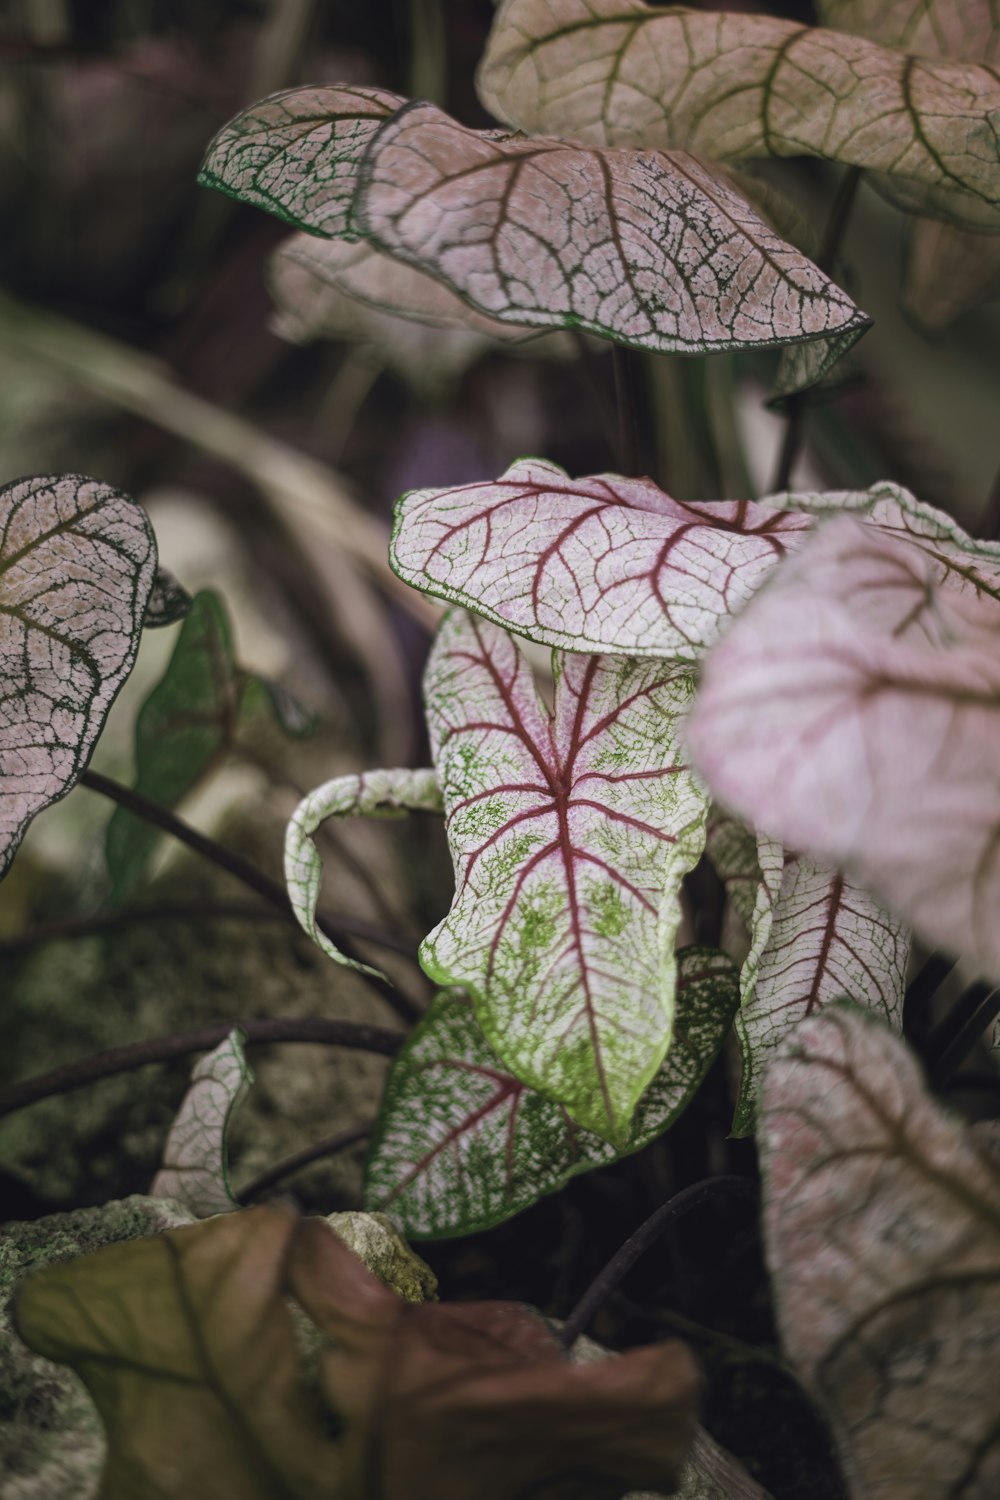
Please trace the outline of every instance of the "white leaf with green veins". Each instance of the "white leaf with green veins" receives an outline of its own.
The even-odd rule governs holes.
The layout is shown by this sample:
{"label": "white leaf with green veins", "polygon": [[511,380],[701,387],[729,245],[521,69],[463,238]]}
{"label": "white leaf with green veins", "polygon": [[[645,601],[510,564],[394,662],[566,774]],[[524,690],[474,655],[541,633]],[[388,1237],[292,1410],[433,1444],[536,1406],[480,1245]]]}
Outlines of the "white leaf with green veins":
{"label": "white leaf with green veins", "polygon": [[413,810],[441,811],[442,800],[434,770],[393,769],[341,776],[318,786],[299,803],[287,827],[284,852],[285,879],[293,912],[301,927],[328,956],[340,964],[374,975],[379,971],[345,956],[320,929],[315,918],[323,872],[321,858],[312,835],[330,818],[353,816],[398,818]]}
{"label": "white leaf with green veins", "polygon": [[926,57],[993,63],[1000,59],[1000,12],[996,0],[817,0],[817,14],[823,25],[855,34]]}
{"label": "white leaf with green veins", "polygon": [[190,1086],[169,1133],[164,1150],[163,1163],[150,1188],[151,1197],[173,1199],[201,1219],[236,1209],[240,1206],[231,1189],[228,1166],[227,1135],[232,1115],[245,1097],[255,1077],[244,1055],[245,1034],[237,1027],[218,1046],[199,1061],[192,1070]]}
{"label": "white leaf with green veins", "polygon": [[444,620],[428,663],[424,691],[432,749],[444,800],[457,889],[450,914],[421,945],[421,963],[436,982],[469,990],[486,1040],[518,1079],[565,1106],[580,1124],[619,1144],[627,1138],[635,1106],[668,1052],[674,1021],[675,943],[682,876],[696,864],[704,844],[705,794],[677,751],[678,729],[694,691],[690,673],[647,660],[553,653],[555,696],[551,713],[539,698],[529,665],[509,635],[480,619],[455,610]]}
{"label": "white leaf with green veins", "polygon": [[515,128],[534,133],[557,132],[599,146],[690,150],[724,160],[771,156],[820,156],[880,174],[880,186],[909,206],[920,206],[973,228],[995,224],[1000,203],[1000,154],[997,131],[1000,81],[992,69],[972,64],[932,61],[855,36],[766,16],[652,7],[635,0],[506,0],[496,18],[478,78],[480,96],[491,113]]}

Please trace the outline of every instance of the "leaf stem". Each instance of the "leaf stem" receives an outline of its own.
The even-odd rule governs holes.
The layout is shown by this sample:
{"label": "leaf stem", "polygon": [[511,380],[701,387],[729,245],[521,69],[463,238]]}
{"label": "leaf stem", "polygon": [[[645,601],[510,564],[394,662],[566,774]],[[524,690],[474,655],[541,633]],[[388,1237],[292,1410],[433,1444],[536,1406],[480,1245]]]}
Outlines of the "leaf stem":
{"label": "leaf stem", "polygon": [[988,1026],[1000,1015],[1000,988],[981,981],[970,986],[959,998],[949,1015],[944,1018],[929,1039],[928,1050],[932,1058],[928,1071],[932,1087],[941,1088],[972,1049]]}
{"label": "leaf stem", "polygon": [[244,1032],[247,1044],[284,1043],[306,1043],[331,1045],[393,1057],[405,1038],[404,1034],[354,1022],[314,1017],[298,1018],[278,1017],[216,1022],[191,1030],[118,1047],[63,1066],[0,1090],[0,1117],[47,1098],[70,1092],[100,1079],[197,1052],[206,1051],[220,1044],[237,1027]]}
{"label": "leaf stem", "polygon": [[245,1204],[260,1196],[278,1182],[316,1161],[335,1154],[368,1137],[374,1129],[375,1121],[370,1120],[318,1142],[282,1160],[256,1177],[236,1195],[240,1203]]}

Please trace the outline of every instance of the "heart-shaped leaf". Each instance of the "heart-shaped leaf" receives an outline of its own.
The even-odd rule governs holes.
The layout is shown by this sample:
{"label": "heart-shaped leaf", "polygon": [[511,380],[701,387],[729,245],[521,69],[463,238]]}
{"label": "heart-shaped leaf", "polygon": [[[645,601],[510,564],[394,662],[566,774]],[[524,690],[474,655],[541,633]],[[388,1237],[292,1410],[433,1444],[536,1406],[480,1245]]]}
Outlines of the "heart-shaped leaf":
{"label": "heart-shaped leaf", "polygon": [[669,1053],[640,1102],[625,1144],[620,1151],[590,1132],[576,1127],[564,1109],[518,1081],[487,1046],[468,1000],[459,994],[440,994],[393,1062],[368,1162],[366,1186],[367,1206],[389,1210],[409,1237],[432,1238],[473,1233],[506,1220],[578,1174],[607,1164],[660,1136],[685,1109],[727,1036],[738,999],[736,967],[723,953],[700,947],[679,951],[674,1033]]}
{"label": "heart-shaped leaf", "polygon": [[798,557],[788,560],[709,656],[686,736],[696,763],[722,801],[785,843],[849,871],[936,946],[963,953],[992,973],[1000,972],[1000,936],[994,916],[1000,902],[1000,799],[994,771],[1000,748],[1000,602],[984,593],[941,586],[935,557],[844,516],[823,526]]}
{"label": "heart-shaped leaf", "polygon": [[989,67],[928,60],[854,36],[762,15],[703,13],[676,7],[651,7],[638,0],[506,0],[497,15],[479,76],[480,98],[498,119],[527,132],[563,134],[595,145],[686,149],[724,160],[769,156],[820,156],[881,174],[880,184],[906,206],[920,206],[973,228],[995,225],[1000,204],[1000,157],[993,121],[1000,104],[1000,81]]}
{"label": "heart-shaped leaf", "polygon": [[445,618],[428,663],[424,689],[432,749],[444,801],[457,890],[450,914],[421,945],[421,962],[436,983],[468,989],[487,1042],[520,1080],[565,1106],[579,1123],[621,1146],[637,1103],[668,1052],[674,1018],[675,958],[680,881],[702,853],[707,802],[700,785],[676,752],[678,729],[694,688],[689,673],[648,661],[554,653],[555,700],[551,714],[540,700],[529,667],[510,635],[457,610]]}
{"label": "heart-shaped leaf", "polygon": [[685,153],[604,150],[464,128],[430,104],[407,105],[382,127],[361,163],[355,214],[360,231],[393,256],[440,279],[479,312],[503,322],[542,327],[581,327],[624,344],[662,352],[706,352],[862,333],[871,321],[812,262],[777,236],[724,179]]}
{"label": "heart-shaped leaf", "polygon": [[113,700],[133,666],[156,567],[156,544],[145,513],[130,497],[98,481],[76,475],[38,477],[14,482],[0,489],[0,672],[3,712],[0,722],[0,877],[5,873],[32,817],[69,791],[84,771]]}
{"label": "heart-shaped leaf", "polygon": [[150,1196],[175,1200],[201,1219],[238,1208],[229,1180],[227,1136],[231,1119],[255,1079],[244,1052],[245,1034],[238,1028],[196,1064],[191,1073],[191,1082],[166,1141],[162,1165],[151,1184]]}
{"label": "heart-shaped leaf", "polygon": [[761,1126],[766,1241],[783,1341],[801,1376],[830,1412],[854,1495],[899,1500],[986,1500],[1000,1489],[1000,1460],[995,1381],[996,1348],[1000,1339],[1000,1172],[960,1122],[928,1097],[912,1055],[882,1024],[853,1009],[837,1008],[803,1023],[785,1042],[765,1078]]}
{"label": "heart-shaped leaf", "polygon": [[339,85],[288,89],[257,102],[225,125],[210,144],[199,174],[199,182],[244,202],[253,204],[298,227],[327,237],[354,236],[353,209],[358,164],[380,125],[404,102],[403,98],[384,89]]}

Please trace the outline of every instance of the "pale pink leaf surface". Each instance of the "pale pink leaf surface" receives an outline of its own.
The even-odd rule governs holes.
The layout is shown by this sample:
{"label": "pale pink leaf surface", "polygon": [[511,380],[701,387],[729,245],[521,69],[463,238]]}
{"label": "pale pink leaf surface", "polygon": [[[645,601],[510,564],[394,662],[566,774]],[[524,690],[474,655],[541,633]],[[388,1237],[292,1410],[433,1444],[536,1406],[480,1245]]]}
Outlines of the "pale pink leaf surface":
{"label": "pale pink leaf surface", "polygon": [[986,593],[941,586],[932,556],[844,516],[824,525],[801,553],[785,564],[709,655],[686,736],[693,759],[720,800],[783,843],[844,869],[933,944],[964,955],[987,972],[1000,972],[1000,793],[995,772],[1000,746],[1000,603]]}
{"label": "pale pink leaf surface", "polygon": [[539,698],[528,663],[508,634],[480,619],[455,610],[444,620],[428,665],[424,689],[433,755],[444,799],[457,890],[450,913],[422,944],[421,961],[436,983],[468,989],[486,1040],[518,1079],[564,1105],[580,1124],[619,1144],[627,1137],[636,1104],[668,1052],[674,1020],[675,977],[674,941],[680,918],[679,885],[702,851],[707,797],[677,751],[678,729],[694,691],[690,673],[652,661],[555,653],[555,699],[551,714]]}
{"label": "pale pink leaf surface", "polygon": [[1000,1434],[997,1423],[996,1352],[1000,1338],[1000,1170],[957,1118],[941,1109],[927,1093],[913,1055],[881,1023],[854,1008],[838,1007],[804,1022],[784,1043],[765,1077],[760,1135],[765,1195],[765,1237],[783,1343],[803,1380],[830,1413],[853,1494],[866,1500],[990,1500],[1000,1491]]}
{"label": "pale pink leaf surface", "polygon": [[442,803],[435,772],[429,769],[392,769],[336,777],[313,790],[298,804],[286,830],[284,853],[285,878],[293,913],[305,932],[334,961],[370,974],[379,972],[344,955],[317,925],[317,907],[323,875],[322,860],[313,836],[323,823],[332,818],[352,816],[398,818],[413,810],[440,811]]}
{"label": "pale pink leaf surface", "polygon": [[1000,297],[1000,233],[991,235],[964,230],[937,220],[920,217],[911,219],[908,227],[905,264],[899,303],[909,319],[925,332],[935,334],[945,331],[958,318],[980,303]]}
{"label": "pale pink leaf surface", "polygon": [[355,212],[360,230],[387,253],[440,279],[479,312],[498,320],[540,327],[578,326],[625,344],[663,352],[702,352],[862,333],[871,320],[810,261],[771,230],[729,183],[687,153],[604,150],[465,128],[429,104],[409,104],[382,127],[361,164]]}
{"label": "pale pink leaf surface", "polygon": [[85,769],[112,702],[133,665],[156,569],[156,545],[143,509],[128,496],[95,480],[76,475],[34,477],[0,488],[0,877],[5,873],[32,817],[68,792]]}
{"label": "pale pink leaf surface", "polygon": [[822,25],[849,32],[928,58],[945,58],[994,64],[1000,60],[1000,8],[995,0],[817,0],[817,13]]}
{"label": "pale pink leaf surface", "polygon": [[528,133],[558,132],[594,145],[685,149],[721,159],[812,155],[866,168],[894,195],[972,227],[994,224],[1000,202],[1000,160],[995,122],[1000,105],[1000,80],[992,69],[971,64],[928,60],[855,36],[766,16],[652,7],[635,0],[506,0],[497,15],[478,78],[480,98],[497,118]]}
{"label": "pale pink leaf surface", "polygon": [[358,164],[379,126],[405,102],[402,97],[384,89],[344,85],[321,85],[285,90],[255,103],[226,124],[211,141],[199,174],[200,183],[264,210],[311,233],[332,237],[354,235],[352,208],[356,191]]}
{"label": "pale pink leaf surface", "polygon": [[229,1174],[228,1134],[232,1118],[249,1091],[255,1077],[245,1056],[245,1033],[237,1027],[213,1050],[201,1058],[193,1067],[189,1086],[165,1141],[162,1163],[150,1187],[150,1197],[173,1200],[200,1219],[237,1209],[240,1205],[233,1192]]}

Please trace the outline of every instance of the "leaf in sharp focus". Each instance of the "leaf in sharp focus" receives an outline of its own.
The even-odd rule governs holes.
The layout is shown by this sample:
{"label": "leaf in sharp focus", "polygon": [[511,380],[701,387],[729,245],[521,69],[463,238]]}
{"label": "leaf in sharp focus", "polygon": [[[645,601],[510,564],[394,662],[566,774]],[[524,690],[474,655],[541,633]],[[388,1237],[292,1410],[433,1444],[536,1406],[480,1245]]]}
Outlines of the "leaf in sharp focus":
{"label": "leaf in sharp focus", "polygon": [[254,1078],[244,1052],[245,1035],[238,1027],[193,1067],[190,1085],[168,1135],[162,1165],[151,1184],[150,1196],[175,1200],[201,1219],[240,1207],[229,1183],[227,1138],[231,1117],[247,1094]]}
{"label": "leaf in sharp focus", "polygon": [[133,666],[156,567],[156,543],[143,509],[127,495],[95,480],[76,475],[33,477],[0,488],[0,703],[0,877],[6,872],[29,822],[40,811],[66,794],[82,774],[115,696]]}
{"label": "leaf in sharp focus", "polygon": [[926,0],[817,0],[817,12],[822,25],[855,34],[926,57],[990,63],[1000,60],[1000,27],[995,0]]}
{"label": "leaf in sharp focus", "polygon": [[330,958],[349,967],[373,974],[379,972],[343,955],[317,925],[317,905],[323,874],[321,857],[312,835],[330,818],[353,816],[397,818],[409,811],[440,811],[443,802],[434,770],[373,770],[363,774],[337,777],[313,790],[299,803],[287,827],[284,852],[285,878],[294,915],[303,929]]}
{"label": "leaf in sharp focus", "polygon": [[528,662],[507,633],[462,611],[451,612],[440,628],[425,674],[424,691],[431,745],[445,806],[449,844],[456,873],[456,895],[449,915],[423,942],[420,962],[436,983],[468,989],[488,1044],[520,1080],[565,1106],[578,1123],[621,1146],[627,1139],[635,1107],[668,1052],[676,1010],[674,941],[680,916],[679,885],[702,853],[707,798],[677,752],[678,729],[694,691],[690,672],[650,661],[553,653],[555,700],[551,715],[539,698]]}
{"label": "leaf in sharp focus", "polygon": [[383,89],[340,85],[288,89],[259,101],[227,123],[209,145],[198,179],[201,184],[263,209],[298,228],[326,237],[355,236],[353,212],[358,166],[378,127],[404,103],[402,97]]}
{"label": "leaf in sharp focus", "polygon": [[596,145],[684,149],[727,160],[751,157],[812,155],[863,167],[897,198],[970,227],[995,225],[1000,204],[1000,160],[993,120],[1000,105],[1000,82],[991,69],[971,64],[927,60],[859,37],[766,16],[654,8],[634,0],[507,0],[496,18],[478,79],[480,97],[491,112],[517,129],[541,133],[555,131]]}
{"label": "leaf in sharp focus", "polygon": [[359,230],[385,252],[438,278],[478,311],[502,322],[542,327],[579,327],[627,345],[662,352],[706,352],[863,333],[871,320],[811,262],[773,232],[726,180],[686,153],[605,150],[465,128],[430,104],[408,104],[381,128],[362,164],[355,212]]}
{"label": "leaf in sharp focus", "polygon": [[765,1078],[760,1136],[765,1187],[765,1234],[783,1343],[805,1382],[831,1413],[854,1494],[877,1500],[988,1500],[1000,1490],[995,1364],[1000,1331],[1000,1173],[957,1119],[940,1108],[926,1092],[915,1061],[903,1044],[872,1018],[845,1006],[805,1022],[785,1042]]}
{"label": "leaf in sharp focus", "polygon": [[667,1056],[640,1102],[626,1143],[621,1150],[575,1124],[562,1107],[519,1082],[490,1049],[475,1019],[471,1003],[459,994],[440,993],[393,1063],[367,1166],[366,1201],[370,1207],[391,1212],[409,1238],[437,1238],[478,1232],[510,1218],[578,1174],[608,1164],[660,1136],[685,1109],[723,1043],[738,1002],[738,980],[733,962],[716,950],[690,947],[679,952],[674,1036]]}
{"label": "leaf in sharp focus", "polygon": [[1000,937],[994,915],[1000,900],[1000,804],[995,769],[1000,737],[1000,605],[994,597],[942,586],[927,554],[844,516],[828,523],[771,581],[708,657],[686,736],[695,762],[721,800],[786,844],[848,871],[935,946],[964,955],[988,972],[1000,973]]}
{"label": "leaf in sharp focus", "polygon": [[152,589],[147,602],[143,623],[145,628],[161,628],[182,620],[190,611],[193,602],[191,597],[174,576],[166,568],[158,567],[155,573]]}

